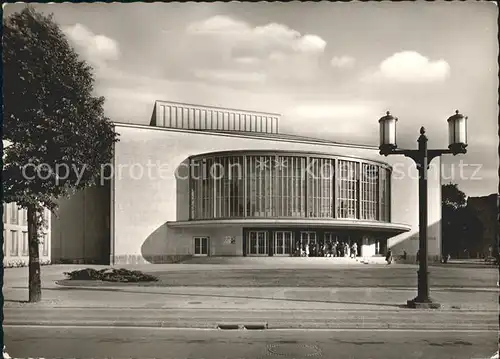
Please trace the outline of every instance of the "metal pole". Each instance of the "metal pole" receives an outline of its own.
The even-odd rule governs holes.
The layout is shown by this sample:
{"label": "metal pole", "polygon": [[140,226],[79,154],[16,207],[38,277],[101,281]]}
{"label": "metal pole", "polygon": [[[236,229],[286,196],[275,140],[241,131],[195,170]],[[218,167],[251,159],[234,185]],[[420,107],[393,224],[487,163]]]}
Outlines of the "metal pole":
{"label": "metal pole", "polygon": [[423,303],[430,302],[429,296],[428,267],[427,231],[428,225],[428,205],[427,207],[428,197],[427,178],[428,162],[427,143],[428,139],[425,135],[425,129],[422,127],[420,131],[421,134],[418,140],[419,162],[418,164],[419,168],[419,254],[418,289],[418,295],[415,302]]}

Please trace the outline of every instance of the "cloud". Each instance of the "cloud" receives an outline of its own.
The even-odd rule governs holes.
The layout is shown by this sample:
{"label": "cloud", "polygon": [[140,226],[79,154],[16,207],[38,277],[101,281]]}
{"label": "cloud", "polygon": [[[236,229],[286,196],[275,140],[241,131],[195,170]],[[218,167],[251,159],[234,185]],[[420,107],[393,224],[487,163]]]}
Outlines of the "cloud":
{"label": "cloud", "polygon": [[194,22],[188,25],[186,29],[188,33],[193,34],[221,34],[228,35],[241,34],[246,34],[250,31],[250,27],[244,22],[235,20],[227,16],[217,15],[202,21]]}
{"label": "cloud", "polygon": [[231,37],[238,36],[240,40],[256,44],[260,43],[264,47],[283,47],[292,50],[304,53],[308,53],[323,52],[326,46],[326,42],[319,36],[310,34],[302,35],[297,31],[289,28],[285,25],[276,23],[270,23],[266,25],[253,27],[249,24],[245,22],[233,19],[227,16],[222,15],[218,15],[202,21],[192,23],[187,26],[186,33],[193,35],[213,35]]}
{"label": "cloud", "polygon": [[[223,15],[218,15],[207,19],[189,24],[185,29],[186,41],[184,48],[194,48],[203,62],[193,64],[194,74],[199,77],[207,78],[206,71],[217,70],[219,76],[208,76],[216,80],[245,82],[251,79],[255,81],[277,80],[282,81],[304,81],[318,75],[318,59],[324,52],[327,43],[320,36],[312,34],[303,34],[283,24],[273,23],[257,26]],[[231,74],[220,75],[221,68]]]}
{"label": "cloud", "polygon": [[111,61],[116,60],[120,57],[120,53],[118,43],[114,40],[104,35],[94,34],[91,30],[78,23],[76,25],[64,27],[63,31],[70,41],[85,59],[94,65],[100,66],[104,65],[107,61]]}
{"label": "cloud", "polygon": [[389,80],[402,83],[426,83],[439,81],[443,81],[450,75],[450,65],[443,59],[433,61],[415,51],[397,52],[383,61],[382,61],[377,72],[367,78]]}
{"label": "cloud", "polygon": [[228,81],[249,82],[253,82],[262,83],[266,81],[266,75],[262,73],[254,72],[244,72],[224,70],[196,70],[195,73],[196,77],[203,79],[212,80]]}
{"label": "cloud", "polygon": [[326,46],[326,41],[325,41],[320,37],[316,35],[303,35],[297,42],[295,46],[295,49],[301,52],[323,52]]}
{"label": "cloud", "polygon": [[[226,85],[227,80],[223,79],[219,82],[180,80],[155,76],[151,77],[124,70],[110,69],[102,73],[96,82],[96,91],[106,98],[105,107],[106,114],[114,121],[121,122],[129,122],[139,124],[148,124],[151,116],[155,100],[164,100],[213,106],[231,107],[259,111],[266,111],[281,112],[281,98],[279,94],[271,93],[254,92],[248,89],[249,86],[231,87]],[[204,72],[199,75],[207,77],[213,76],[230,77],[231,73]]]}
{"label": "cloud", "polygon": [[256,64],[260,63],[262,60],[256,57],[238,57],[233,60],[238,63],[243,64],[249,65]]}
{"label": "cloud", "polygon": [[349,68],[353,67],[355,63],[355,59],[353,57],[347,56],[339,56],[341,57],[334,56],[330,62],[331,66],[339,68]]}

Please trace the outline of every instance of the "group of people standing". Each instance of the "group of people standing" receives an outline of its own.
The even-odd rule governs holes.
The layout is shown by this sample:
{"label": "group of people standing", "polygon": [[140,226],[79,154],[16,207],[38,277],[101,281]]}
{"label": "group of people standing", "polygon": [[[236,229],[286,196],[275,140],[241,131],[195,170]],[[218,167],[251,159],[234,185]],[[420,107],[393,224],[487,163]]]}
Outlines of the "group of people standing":
{"label": "group of people standing", "polygon": [[355,241],[354,243],[340,241],[336,240],[337,241],[327,241],[323,243],[317,243],[312,241],[308,243],[298,244],[296,248],[296,255],[303,257],[345,257],[354,258],[358,256],[358,245]]}

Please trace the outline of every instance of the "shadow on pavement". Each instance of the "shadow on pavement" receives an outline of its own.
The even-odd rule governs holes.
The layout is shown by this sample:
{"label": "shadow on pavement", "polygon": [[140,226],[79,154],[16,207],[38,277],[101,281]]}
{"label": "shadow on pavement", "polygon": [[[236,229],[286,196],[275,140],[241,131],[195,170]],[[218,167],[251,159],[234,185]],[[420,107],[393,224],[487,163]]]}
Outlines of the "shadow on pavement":
{"label": "shadow on pavement", "polygon": [[[345,301],[324,300],[310,299],[301,299],[279,298],[256,296],[242,296],[234,295],[206,294],[184,293],[156,293],[137,291],[115,288],[91,288],[62,287],[58,288],[48,288],[43,291],[87,291],[110,292],[115,292],[137,294],[145,295],[146,294],[156,296],[160,295],[165,296],[177,296],[181,297],[185,296],[196,297],[232,299],[242,299],[267,300],[289,302],[313,303],[334,304],[348,304],[355,305],[378,306],[397,308],[408,308],[403,304],[377,303],[367,302]],[[11,300],[11,302],[22,302],[24,301],[19,301]]]}

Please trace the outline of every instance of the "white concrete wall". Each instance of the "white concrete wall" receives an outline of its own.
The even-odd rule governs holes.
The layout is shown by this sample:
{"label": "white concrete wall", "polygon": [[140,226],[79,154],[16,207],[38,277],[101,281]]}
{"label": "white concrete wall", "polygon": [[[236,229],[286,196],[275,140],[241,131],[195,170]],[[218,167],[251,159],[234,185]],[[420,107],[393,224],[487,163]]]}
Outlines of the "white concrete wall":
{"label": "white concrete wall", "polygon": [[58,201],[59,208],[52,217],[52,254],[53,262],[74,263],[108,263],[110,248],[110,197],[109,184],[104,186],[88,188],[75,194],[69,198],[63,198]]}
{"label": "white concrete wall", "polygon": [[[242,250],[243,247],[242,226],[225,226],[221,228],[199,228],[187,230],[169,229],[169,235],[167,243],[167,252],[175,254],[194,254],[194,237],[198,236],[203,237],[209,237],[210,241],[210,255],[214,256],[243,255]],[[224,244],[225,236],[234,237],[236,243],[232,244]]]}
{"label": "white concrete wall", "polygon": [[[387,156],[388,162],[393,165],[391,204],[393,222],[407,223],[412,225],[412,231],[390,238],[387,245],[392,249],[393,256],[402,255],[405,250],[411,261],[413,261],[419,248],[418,233],[419,229],[418,222],[419,210],[418,173],[415,165],[412,160],[401,156]],[[441,163],[440,158],[435,158],[430,165],[428,179],[428,253],[431,260],[439,260],[441,251],[441,186],[440,171]]]}
{"label": "white concrete wall", "polygon": [[[136,126],[117,125],[116,129],[120,136],[120,140],[115,146],[115,177],[112,188],[114,204],[111,216],[113,220],[112,226],[114,255],[116,262],[130,261],[130,258],[139,257],[137,261],[158,256],[155,261],[162,260],[161,256],[192,254],[192,238],[199,230],[184,230],[167,228],[166,221],[188,220],[189,202],[187,190],[187,180],[180,180],[175,177],[175,171],[190,156],[208,152],[230,150],[270,150],[315,151],[346,156],[352,156],[387,162],[395,167],[391,196],[392,222],[411,225],[412,230],[391,239],[389,243],[395,255],[404,249],[410,255],[412,251],[416,252],[418,241],[408,239],[418,232],[418,182],[413,162],[402,156],[381,157],[376,149],[346,147],[337,145],[316,144],[224,134],[214,134]],[[441,208],[440,181],[435,168],[431,168],[429,179],[429,236],[437,239],[429,241],[429,253],[437,257],[440,252],[440,212]],[[202,234],[210,232],[215,255],[231,254],[232,249],[219,244],[218,239],[229,233],[237,237],[235,255],[241,254],[241,230],[236,228],[223,228],[217,231],[207,229]]]}

